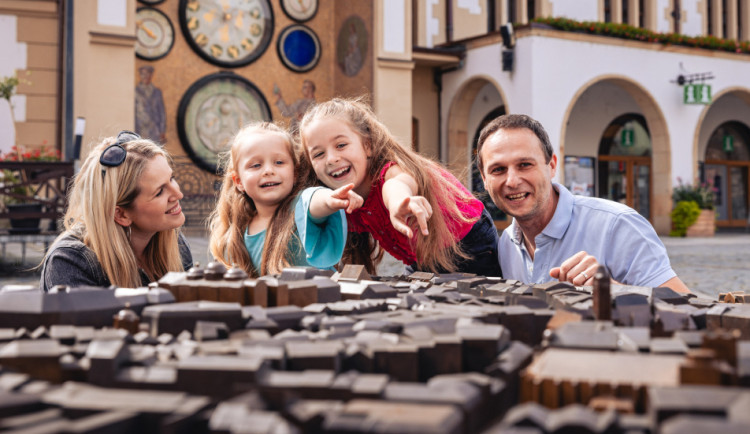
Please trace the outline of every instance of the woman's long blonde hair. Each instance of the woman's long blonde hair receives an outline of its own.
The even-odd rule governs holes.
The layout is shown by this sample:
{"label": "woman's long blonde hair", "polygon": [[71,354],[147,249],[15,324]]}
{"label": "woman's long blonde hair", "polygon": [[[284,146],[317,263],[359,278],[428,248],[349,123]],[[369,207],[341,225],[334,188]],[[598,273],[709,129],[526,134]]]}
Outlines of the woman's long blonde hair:
{"label": "woman's long blonde hair", "polygon": [[[263,122],[248,124],[238,132],[233,139],[229,150],[220,156],[220,169],[223,174],[223,183],[216,207],[209,217],[210,240],[209,245],[211,254],[219,261],[227,265],[235,264],[243,269],[252,277],[279,272],[290,264],[296,252],[290,251],[290,242],[296,235],[293,210],[291,205],[309,177],[306,163],[301,165],[295,141],[289,133],[273,123]],[[257,210],[253,201],[246,193],[240,191],[235,185],[233,178],[238,172],[238,155],[241,148],[250,136],[259,134],[277,134],[284,138],[295,168],[295,178],[291,193],[278,206],[267,230],[260,269],[256,269],[252,262],[244,242],[244,236],[250,223],[257,214]],[[297,243],[298,248],[302,248],[301,244]]]}
{"label": "woman's long blonde hair", "polygon": [[[455,271],[457,260],[469,258],[460,247],[447,222],[446,215],[454,216],[459,223],[473,223],[475,220],[465,218],[459,207],[459,203],[467,203],[475,198],[444,177],[442,172],[447,170],[435,162],[415,152],[401,144],[377,118],[363,98],[351,99],[335,98],[329,101],[319,104],[308,110],[300,123],[300,134],[303,144],[305,140],[304,131],[309,124],[317,120],[331,117],[346,121],[362,139],[365,146],[370,146],[372,154],[368,164],[368,175],[371,180],[376,180],[387,162],[395,162],[399,168],[412,176],[416,181],[418,188],[417,195],[425,196],[434,210],[429,222],[429,236],[416,236],[416,244],[412,245],[420,268],[436,271]],[[353,263],[365,265],[369,272],[373,273],[376,265],[372,260],[376,245],[370,234],[362,234],[350,233],[341,263]],[[310,159],[309,154],[305,151],[306,159]],[[375,261],[379,260],[381,255],[377,255]]]}
{"label": "woman's long blonde hair", "polygon": [[[84,162],[79,173],[75,175],[72,188],[68,197],[68,207],[62,222],[65,230],[58,239],[72,233],[94,252],[111,284],[120,287],[142,287],[137,260],[130,244],[128,230],[114,221],[115,207],[129,208],[140,192],[138,182],[148,162],[160,154],[172,165],[171,156],[156,143],[146,139],[133,140],[122,144],[127,152],[125,161],[117,167],[105,167],[100,164],[99,159],[103,151],[117,140],[110,136],[94,147]],[[145,263],[141,265],[151,281],[157,280],[169,271],[184,271],[178,243],[179,228],[156,232],[144,250]]]}

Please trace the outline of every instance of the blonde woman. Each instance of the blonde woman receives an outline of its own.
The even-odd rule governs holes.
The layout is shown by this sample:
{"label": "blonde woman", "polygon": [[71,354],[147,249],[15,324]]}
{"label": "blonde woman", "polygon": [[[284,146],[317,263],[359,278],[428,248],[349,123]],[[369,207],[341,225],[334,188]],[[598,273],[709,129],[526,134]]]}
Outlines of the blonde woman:
{"label": "blonde woman", "polygon": [[123,131],[115,138],[106,138],[91,151],[75,179],[68,201],[68,208],[64,218],[64,231],[57,239],[43,260],[40,286],[46,292],[55,285],[139,287],[159,279],[169,271],[182,271],[191,265],[192,257],[186,241],[179,231],[185,220],[179,201],[183,196],[173,174],[170,156],[160,146],[129,131]]}

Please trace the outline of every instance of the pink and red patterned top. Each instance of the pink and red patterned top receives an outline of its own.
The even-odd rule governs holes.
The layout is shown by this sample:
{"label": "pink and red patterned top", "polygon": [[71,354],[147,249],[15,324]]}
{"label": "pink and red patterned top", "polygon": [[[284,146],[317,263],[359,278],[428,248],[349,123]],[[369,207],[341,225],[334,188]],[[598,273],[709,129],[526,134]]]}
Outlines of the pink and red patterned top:
{"label": "pink and red patterned top", "polygon": [[[396,230],[390,221],[390,214],[383,201],[382,190],[387,170],[396,163],[388,162],[382,169],[378,178],[373,181],[370,191],[362,207],[347,215],[348,231],[353,232],[368,232],[379,242],[380,246],[396,258],[408,265],[418,263],[415,253],[415,237],[411,240]],[[464,217],[474,222],[481,216],[484,206],[481,201],[473,197],[468,201],[458,201],[458,207]],[[471,230],[474,223],[464,223],[447,214],[447,210],[441,208],[441,212],[446,216],[446,222],[456,240],[462,240]],[[443,176],[451,181],[469,196],[472,194],[447,170],[441,170]]]}

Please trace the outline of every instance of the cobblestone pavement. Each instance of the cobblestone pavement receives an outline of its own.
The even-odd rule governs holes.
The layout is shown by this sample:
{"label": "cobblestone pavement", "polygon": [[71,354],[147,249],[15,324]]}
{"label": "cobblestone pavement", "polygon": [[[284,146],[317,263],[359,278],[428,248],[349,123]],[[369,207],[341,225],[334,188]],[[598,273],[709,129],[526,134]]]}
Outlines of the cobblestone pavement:
{"label": "cobblestone pavement", "polygon": [[667,249],[673,268],[688,287],[696,293],[711,298],[716,298],[719,292],[726,292],[732,290],[750,292],[750,233],[723,233],[711,238],[677,238],[663,237],[662,239]]}
{"label": "cobblestone pavement", "polygon": [[[719,292],[734,290],[750,291],[750,233],[722,233],[710,238],[677,238],[663,237],[673,268],[688,287],[697,294],[710,298],[716,298]],[[0,258],[0,287],[9,284],[37,284],[39,279],[39,271],[30,269],[36,266],[42,259],[42,245],[28,245],[25,264],[20,264],[21,250],[19,245],[9,244],[6,247],[6,258]],[[188,237],[194,259],[205,264],[209,258],[207,237],[201,233]],[[389,272],[398,269],[398,264],[390,264]],[[390,272],[381,274],[394,274]]]}

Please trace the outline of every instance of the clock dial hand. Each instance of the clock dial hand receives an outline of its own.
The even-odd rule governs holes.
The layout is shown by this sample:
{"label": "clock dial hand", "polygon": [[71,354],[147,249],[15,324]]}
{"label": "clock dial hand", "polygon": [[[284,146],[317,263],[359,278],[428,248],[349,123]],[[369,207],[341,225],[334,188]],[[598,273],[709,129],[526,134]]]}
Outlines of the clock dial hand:
{"label": "clock dial hand", "polygon": [[156,35],[149,29],[145,26],[143,24],[142,20],[138,20],[140,21],[136,21],[136,27],[140,30],[145,31],[143,32],[151,38],[156,40]]}

